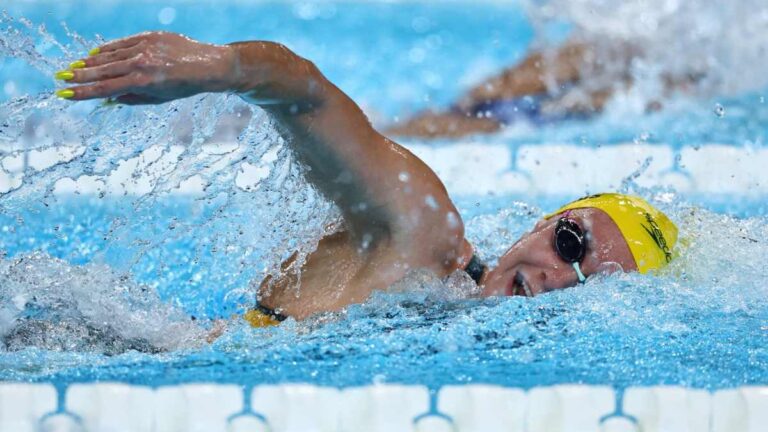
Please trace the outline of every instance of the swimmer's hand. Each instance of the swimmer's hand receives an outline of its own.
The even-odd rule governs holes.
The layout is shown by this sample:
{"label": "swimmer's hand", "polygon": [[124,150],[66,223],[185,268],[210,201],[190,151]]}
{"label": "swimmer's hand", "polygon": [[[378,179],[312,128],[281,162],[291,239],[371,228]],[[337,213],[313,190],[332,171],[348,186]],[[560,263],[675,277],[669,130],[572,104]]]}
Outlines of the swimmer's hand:
{"label": "swimmer's hand", "polygon": [[91,56],[74,63],[70,70],[57,73],[57,77],[69,83],[83,84],[58,91],[58,96],[72,100],[83,100],[101,98],[113,98],[117,103],[132,104],[157,104],[206,92],[228,91],[234,73],[236,55],[232,47],[200,43],[181,35],[164,32],[148,32],[113,41],[92,50]]}
{"label": "swimmer's hand", "polygon": [[219,338],[227,329],[227,325],[226,321],[222,320],[215,320],[213,325],[206,337],[206,342],[210,344]]}

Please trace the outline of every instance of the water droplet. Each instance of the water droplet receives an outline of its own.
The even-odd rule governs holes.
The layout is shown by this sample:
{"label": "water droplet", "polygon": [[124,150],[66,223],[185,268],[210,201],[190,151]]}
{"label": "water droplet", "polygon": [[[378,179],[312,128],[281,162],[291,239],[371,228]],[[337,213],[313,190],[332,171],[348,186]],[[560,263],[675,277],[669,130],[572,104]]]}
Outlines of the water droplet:
{"label": "water droplet", "polygon": [[459,220],[458,215],[454,212],[451,211],[446,214],[446,221],[449,228],[455,228],[459,226]]}
{"label": "water droplet", "polygon": [[354,206],[352,206],[352,209],[351,209],[353,213],[364,212],[366,209],[367,211],[367,203],[363,202],[361,202]]}
{"label": "water droplet", "polygon": [[7,80],[3,86],[3,90],[6,95],[7,96],[12,97],[16,95],[17,93],[17,87],[15,82],[10,80]]}
{"label": "water droplet", "polygon": [[171,7],[162,8],[158,14],[158,21],[163,25],[167,25],[172,24],[176,17],[176,12],[175,8]]}
{"label": "water droplet", "polygon": [[373,239],[373,237],[370,233],[366,233],[362,236],[361,245],[361,250],[363,251],[367,250],[370,246]]}
{"label": "water droplet", "polygon": [[410,177],[408,173],[404,171],[398,174],[398,179],[402,182],[408,182]]}
{"label": "water droplet", "polygon": [[438,209],[439,207],[437,201],[431,194],[426,196],[424,201],[427,206],[434,210]]}
{"label": "water droplet", "polygon": [[714,108],[714,114],[721,118],[725,116],[725,109],[721,104],[717,103]]}
{"label": "water droplet", "polygon": [[651,136],[649,132],[645,131],[644,131],[635,137],[634,142],[636,144],[638,144],[647,143]]}
{"label": "water droplet", "polygon": [[25,307],[27,303],[27,298],[22,295],[23,294],[19,294],[15,296],[14,296],[12,300],[13,303],[15,307],[19,310],[23,310]]}

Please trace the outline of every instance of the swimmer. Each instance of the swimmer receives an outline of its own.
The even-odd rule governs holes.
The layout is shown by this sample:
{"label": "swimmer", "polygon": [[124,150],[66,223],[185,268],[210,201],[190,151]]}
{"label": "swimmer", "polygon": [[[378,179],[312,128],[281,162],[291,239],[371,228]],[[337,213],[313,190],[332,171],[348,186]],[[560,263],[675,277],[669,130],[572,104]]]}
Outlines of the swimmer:
{"label": "swimmer", "polygon": [[[452,107],[444,111],[425,111],[388,128],[386,132],[391,135],[426,138],[459,137],[475,134],[492,133],[521,120],[538,125],[569,119],[586,119],[603,111],[609,100],[615,93],[632,89],[631,63],[642,58],[642,49],[628,42],[603,42],[599,47],[576,38],[567,42],[552,52],[535,51],[519,63],[472,87]],[[660,73],[663,84],[663,96],[669,96],[677,91],[687,93],[692,92],[697,83],[703,79],[704,73],[689,72],[682,74]],[[646,106],[646,112],[661,110],[661,102],[651,100]]]}
{"label": "swimmer", "polygon": [[[277,43],[261,41],[213,45],[198,42],[177,34],[152,32],[109,42],[93,50],[90,56],[74,63],[70,69],[56,74],[70,86],[57,92],[58,96],[73,101],[108,98],[124,104],[157,104],[206,92],[231,92],[262,108],[274,119],[294,154],[307,166],[306,179],[341,209],[345,229],[322,239],[297,274],[288,271],[274,278],[267,277],[260,286],[257,305],[244,317],[256,327],[276,324],[288,317],[302,319],[321,312],[334,311],[366,300],[374,290],[385,290],[412,270],[427,269],[442,277],[462,270],[479,285],[482,296],[522,295],[531,296],[576,285],[608,267],[643,273],[654,272],[671,261],[677,236],[676,226],[662,213],[638,197],[615,194],[593,195],[566,205],[537,223],[533,229],[515,242],[492,269],[484,265],[465,235],[463,222],[437,175],[412,153],[375,130],[357,104],[323,76],[314,64]],[[288,269],[296,258],[295,253],[282,267]],[[300,295],[294,288],[300,277]]]}

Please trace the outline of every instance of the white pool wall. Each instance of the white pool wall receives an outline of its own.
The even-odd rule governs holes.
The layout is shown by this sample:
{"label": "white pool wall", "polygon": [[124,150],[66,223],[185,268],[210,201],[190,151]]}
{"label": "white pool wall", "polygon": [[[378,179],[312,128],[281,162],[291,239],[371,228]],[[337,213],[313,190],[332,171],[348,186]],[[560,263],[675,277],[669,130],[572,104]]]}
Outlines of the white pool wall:
{"label": "white pool wall", "polygon": [[53,385],[0,383],[0,431],[17,432],[356,432],[548,432],[764,432],[768,423],[768,387],[743,387],[712,392],[681,387],[632,387],[620,393],[607,386],[563,385],[526,390],[485,385],[446,386],[434,393],[422,386],[378,385],[340,389],[300,384],[266,385],[251,388],[234,385],[194,384],[153,388],[115,383],[72,384],[59,395]]}
{"label": "white pool wall", "polygon": [[[641,187],[666,186],[686,195],[704,195],[714,198],[737,195],[741,198],[758,199],[768,195],[768,148],[726,145],[714,143],[676,148],[671,145],[623,143],[593,147],[565,144],[523,144],[516,146],[465,141],[453,144],[436,146],[416,144],[406,146],[434,169],[453,197],[495,194],[514,194],[533,196],[560,196],[618,190],[627,176],[637,173],[636,182]],[[59,180],[54,191],[58,193],[133,195],[151,191],[153,172],[145,169],[151,163],[155,170],[167,169],[184,149],[177,146],[165,154],[160,146],[154,146],[136,157],[123,162],[108,177],[84,177]],[[53,149],[17,154],[0,159],[0,193],[19,186],[23,180],[25,170],[39,170],[70,159],[81,153],[82,148],[72,144]],[[206,145],[206,152],[219,154],[230,153],[208,170],[214,170],[242,157],[242,150],[236,149],[237,144],[224,142]],[[244,165],[236,184],[242,188],[256,183],[269,172],[263,167]],[[178,188],[178,194],[198,194],[202,189],[201,177],[192,176]]]}

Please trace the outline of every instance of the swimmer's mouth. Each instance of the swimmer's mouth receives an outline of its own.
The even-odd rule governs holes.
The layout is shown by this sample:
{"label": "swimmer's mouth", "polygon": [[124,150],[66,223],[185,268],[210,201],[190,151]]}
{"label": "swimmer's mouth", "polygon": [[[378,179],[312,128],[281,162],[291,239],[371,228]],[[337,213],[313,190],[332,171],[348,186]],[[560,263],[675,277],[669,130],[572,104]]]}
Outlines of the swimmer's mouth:
{"label": "swimmer's mouth", "polygon": [[515,275],[511,282],[511,285],[508,290],[509,295],[514,296],[520,296],[533,297],[533,294],[528,283],[522,273],[518,271]]}

